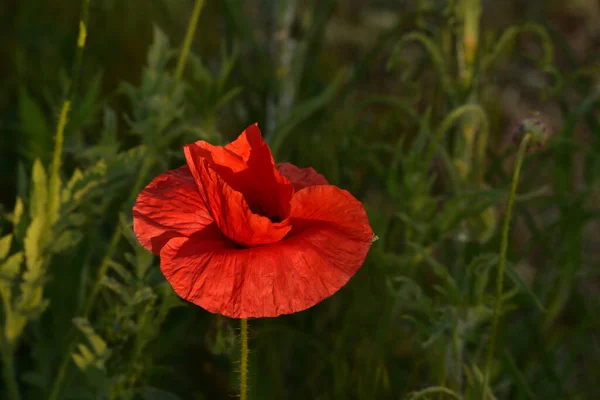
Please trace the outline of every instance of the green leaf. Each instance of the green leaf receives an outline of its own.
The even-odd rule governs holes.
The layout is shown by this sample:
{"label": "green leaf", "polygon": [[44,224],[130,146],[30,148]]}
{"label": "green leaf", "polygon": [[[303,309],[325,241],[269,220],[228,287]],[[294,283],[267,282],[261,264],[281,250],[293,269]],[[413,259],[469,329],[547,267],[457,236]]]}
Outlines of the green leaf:
{"label": "green leaf", "polygon": [[22,201],[20,197],[17,197],[16,200],[15,207],[13,212],[12,221],[14,227],[16,228],[16,227],[21,221],[22,215],[23,217],[24,206]]}
{"label": "green leaf", "polygon": [[157,388],[146,386],[139,390],[139,393],[144,400],[181,400],[180,397],[172,393]]}
{"label": "green leaf", "polygon": [[17,196],[15,206],[12,217],[13,231],[14,236],[20,240],[22,240],[24,236],[26,227],[26,220],[27,219],[23,218],[24,206],[22,201],[20,197]]}
{"label": "green leaf", "polygon": [[152,70],[162,70],[168,58],[169,46],[169,42],[167,37],[161,29],[157,25],[153,25],[153,42],[148,52],[147,59],[148,68]]}
{"label": "green leaf", "polygon": [[390,293],[395,297],[399,297],[403,301],[409,300],[415,303],[419,303],[423,295],[422,289],[415,281],[410,278],[401,276],[395,277],[390,277],[386,280],[386,284]]}
{"label": "green leaf", "polygon": [[292,130],[299,124],[304,121],[329,103],[338,90],[346,81],[349,74],[347,70],[341,70],[336,76],[329,86],[319,95],[297,106],[291,111],[289,119],[277,127],[273,135],[273,139],[270,147],[275,157],[284,141]]}
{"label": "green leaf", "polygon": [[56,223],[60,216],[59,210],[61,205],[60,192],[62,184],[60,176],[60,172],[58,172],[58,175],[55,180],[50,178],[48,185],[48,203],[52,205],[50,210],[50,205],[48,208],[48,215],[47,217],[50,224],[52,227]]}
{"label": "green leaf", "polygon": [[502,353],[503,359],[508,370],[514,378],[515,383],[527,397],[530,400],[535,400],[536,398],[534,392],[530,386],[523,372],[519,368],[513,357],[511,355],[509,349],[504,349]]}
{"label": "green leaf", "polygon": [[36,159],[33,165],[31,194],[30,199],[30,215],[32,219],[46,213],[46,207],[48,196],[48,185],[46,172],[40,160]]}
{"label": "green leaf", "polygon": [[81,132],[82,128],[96,121],[96,114],[100,109],[99,96],[101,92],[102,82],[102,73],[98,72],[92,77],[86,81],[85,93],[75,101],[69,115],[68,134],[71,136]]}
{"label": "green leaf", "polygon": [[117,137],[118,126],[116,112],[109,107],[104,107],[103,124],[103,133],[102,140],[105,144],[110,145],[118,146]]}
{"label": "green leaf", "polygon": [[79,351],[79,354],[75,353],[71,354],[75,363],[80,369],[80,370],[85,371],[89,366],[94,364],[96,359],[93,354],[88,348],[88,347],[82,344],[78,344],[77,347]]}
{"label": "green leaf", "polygon": [[544,26],[536,23],[527,23],[521,26],[512,26],[505,30],[500,38],[496,39],[494,48],[487,54],[482,57],[481,64],[481,71],[486,72],[496,61],[500,56],[504,52],[511,49],[517,41],[519,35],[531,33],[539,37],[541,42],[542,56],[538,63],[543,66],[552,65],[554,57],[554,47],[553,40]]}
{"label": "green leaf", "polygon": [[112,260],[109,263],[110,267],[121,277],[126,284],[131,284],[132,282],[133,277],[131,273],[122,265]]}
{"label": "green leaf", "polygon": [[157,290],[161,296],[161,307],[164,311],[165,315],[171,308],[185,307],[186,303],[178,296],[177,296],[168,282],[165,281],[157,286]]}
{"label": "green leaf", "polygon": [[16,313],[13,307],[13,299],[12,290],[21,269],[21,265],[23,262],[24,256],[22,252],[18,252],[7,259],[0,266],[0,295],[4,308],[4,334],[7,340],[10,344],[14,343],[21,333],[26,323],[26,318]]}
{"label": "green leaf", "polygon": [[[87,319],[79,317],[73,318],[73,322],[78,329],[82,332],[92,347],[96,355],[101,356],[106,355],[109,351],[105,341],[98,335],[96,333],[91,325]],[[88,353],[84,351],[85,355]],[[86,346],[80,345],[84,347]]]}
{"label": "green leaf", "polygon": [[432,332],[428,339],[423,342],[422,345],[423,348],[426,348],[430,346],[439,339],[440,339],[445,332],[451,328],[453,324],[455,319],[451,311],[447,310],[443,313],[443,317],[438,323],[433,326]]}
{"label": "green leaf", "polygon": [[[74,318],[73,322],[76,326],[84,335],[91,346],[91,348],[81,343],[77,345],[77,351],[70,354],[78,368],[84,372],[88,380],[96,390],[101,391],[98,393],[105,393],[108,383],[105,365],[111,353],[103,339],[95,332],[93,328],[85,318]],[[101,395],[93,398],[108,398],[107,394]]]}
{"label": "green leaf", "polygon": [[483,254],[476,257],[470,263],[467,268],[474,281],[472,285],[474,298],[476,304],[480,305],[483,303],[483,299],[489,280],[489,273],[492,267],[498,263],[498,255],[494,253],[491,254]]}
{"label": "green leaf", "polygon": [[446,63],[443,51],[437,43],[425,34],[421,32],[414,31],[403,35],[393,51],[393,53],[388,63],[388,68],[392,69],[396,68],[399,59],[402,59],[403,51],[404,49],[409,43],[414,42],[420,43],[425,49],[429,55],[438,73],[442,88],[450,98],[453,98],[455,94],[455,89],[453,80]]}
{"label": "green leaf", "polygon": [[43,214],[35,217],[28,228],[24,243],[26,266],[21,285],[21,294],[17,308],[20,313],[26,314],[40,312],[46,307],[43,301],[43,263],[42,252],[43,246],[41,242],[41,237],[43,232],[45,217]]}
{"label": "green leaf", "polygon": [[448,399],[461,400],[464,398],[455,392],[445,387],[439,386],[433,386],[427,388],[420,391],[411,393],[408,399],[410,400],[425,399],[429,399],[435,397],[432,395],[437,394],[438,396],[443,395]]}
{"label": "green leaf", "polygon": [[147,251],[139,245],[136,249],[136,262],[135,267],[138,278],[143,279],[146,277],[148,271],[152,265],[154,261],[154,254]]}
{"label": "green leaf", "polygon": [[52,149],[52,136],[45,116],[41,108],[35,102],[26,89],[22,88],[19,93],[19,110],[20,130],[22,135],[19,141],[20,152],[29,160],[38,159],[48,160]]}
{"label": "green leaf", "polygon": [[23,199],[27,199],[29,196],[29,186],[30,178],[24,165],[20,160],[17,167],[17,196]]}
{"label": "green leaf", "polygon": [[226,19],[233,27],[239,35],[239,37],[243,37],[253,50],[261,49],[254,33],[255,29],[250,24],[251,20],[245,15],[243,9],[237,1],[233,0],[226,0],[223,2],[224,8],[224,15]]}
{"label": "green leaf", "polygon": [[131,300],[131,297],[127,291],[127,287],[110,277],[105,276],[101,282],[102,285],[110,289],[118,295],[124,303],[128,304]]}
{"label": "green leaf", "polygon": [[0,239],[0,259],[5,259],[8,254],[10,250],[12,242],[13,235],[12,234],[8,234],[1,238]]}
{"label": "green leaf", "polygon": [[19,252],[14,254],[10,257],[0,264],[0,294],[2,297],[4,302],[8,303],[12,301],[12,290],[13,284],[21,269],[21,265],[23,261],[24,257],[23,252]]}
{"label": "green leaf", "polygon": [[66,203],[70,199],[72,195],[73,189],[76,183],[82,180],[84,176],[80,169],[76,168],[73,173],[67,184],[63,189],[61,195],[61,203]]}
{"label": "green leaf", "polygon": [[143,288],[143,289],[136,291],[129,305],[132,306],[146,302],[152,300],[156,298],[156,294],[153,292],[151,288],[147,287]]}
{"label": "green leaf", "polygon": [[143,248],[139,243],[133,231],[132,226],[123,213],[119,214],[119,221],[124,235],[131,247],[135,249],[135,258],[129,253],[125,254],[126,259],[134,268],[135,266],[136,276],[140,279],[144,279],[154,260],[154,255]]}
{"label": "green leaf", "polygon": [[546,309],[538,298],[535,294],[523,280],[520,275],[516,272],[514,268],[506,268],[506,274],[517,287],[520,292],[527,294],[540,311],[546,313]]}
{"label": "green leaf", "polygon": [[73,182],[69,189],[71,193],[71,198],[77,202],[81,202],[90,191],[101,183],[103,178],[107,172],[107,163],[103,160],[99,160],[94,166],[87,169],[82,174],[82,178],[72,178]]}
{"label": "green leaf", "polygon": [[6,339],[10,344],[14,344],[21,335],[25,326],[27,321],[26,317],[14,311],[5,309],[6,314],[5,317],[5,323],[4,332]]}
{"label": "green leaf", "polygon": [[243,88],[238,86],[238,87],[231,88],[230,90],[223,94],[221,96],[217,102],[216,103],[214,107],[217,110],[224,106],[224,105],[228,103],[235,97],[242,92]]}
{"label": "green leaf", "polygon": [[72,248],[76,246],[82,238],[83,236],[80,231],[74,230],[66,230],[61,233],[58,237],[52,244],[51,251],[55,253],[60,253]]}
{"label": "green leaf", "polygon": [[42,256],[42,249],[40,245],[41,237],[44,225],[45,218],[42,214],[33,219],[27,230],[26,236],[24,242],[25,257],[26,259],[28,270],[38,273],[42,271],[39,269]]}

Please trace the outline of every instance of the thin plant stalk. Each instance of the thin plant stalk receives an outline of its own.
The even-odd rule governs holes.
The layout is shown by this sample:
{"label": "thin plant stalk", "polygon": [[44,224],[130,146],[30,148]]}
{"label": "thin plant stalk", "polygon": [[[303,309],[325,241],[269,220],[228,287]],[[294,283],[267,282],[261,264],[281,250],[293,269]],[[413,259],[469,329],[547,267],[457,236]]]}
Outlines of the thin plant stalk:
{"label": "thin plant stalk", "polygon": [[485,113],[480,105],[476,104],[465,104],[455,109],[449,114],[444,119],[436,131],[429,145],[426,153],[424,156],[424,160],[423,165],[429,166],[433,160],[440,143],[448,130],[451,128],[455,121],[462,117],[467,113],[474,113],[479,115],[482,124],[481,129],[487,132],[489,123]]}
{"label": "thin plant stalk", "polygon": [[489,381],[495,346],[502,307],[502,298],[508,242],[510,223],[514,203],[521,169],[528,144],[531,138],[531,134],[527,133],[524,137],[521,142],[518,152],[509,195],[506,212],[503,223],[500,252],[497,275],[496,296],[496,300],[494,310],[486,363],[483,374],[483,379],[481,399],[485,400]]}
{"label": "thin plant stalk", "polygon": [[203,8],[204,4],[204,0],[196,0],[195,4],[189,24],[187,30],[182,50],[180,54],[176,68],[175,77],[175,81],[178,82],[181,78],[183,74],[193,39],[198,23],[199,17]]}
{"label": "thin plant stalk", "polygon": [[[95,283],[89,296],[85,302],[82,317],[87,318],[94,305],[101,288],[101,283],[108,270],[113,254],[121,238],[123,233],[120,227],[117,227],[114,232],[110,240],[109,245],[104,257],[101,262]],[[174,78],[174,87],[181,80],[185,67],[200,14],[204,4],[204,0],[197,0],[187,30],[186,36],[182,50],[179,57]],[[63,357],[50,395],[49,400],[58,400],[61,393],[72,352],[76,344],[75,342],[76,334],[71,327],[66,353]],[[153,164],[154,158],[150,149],[150,154],[145,158],[142,165],[136,181],[129,197],[130,200],[141,190],[145,181],[147,173]],[[84,0],[87,6],[90,0]],[[79,26],[85,28],[85,22]],[[87,9],[85,15],[87,18]]]}
{"label": "thin plant stalk", "polygon": [[[462,20],[462,35],[457,36],[457,57],[459,74],[462,87],[466,92],[466,97],[465,101],[469,104],[477,104],[476,59],[478,49],[481,8],[480,0],[462,0],[457,17]],[[459,166],[458,171],[464,181],[473,177],[473,171],[483,171],[482,165],[478,165],[478,160],[474,153],[474,146],[476,137],[480,137],[487,133],[483,131],[477,136],[479,128],[472,115],[465,115],[462,119],[461,126],[462,140],[457,141],[457,157],[455,161]]]}
{"label": "thin plant stalk", "polygon": [[243,318],[241,321],[241,347],[240,370],[240,400],[247,400],[247,383],[248,361],[248,348],[247,319]]}
{"label": "thin plant stalk", "polygon": [[21,398],[17,379],[14,366],[14,349],[4,338],[4,333],[0,331],[0,350],[2,357],[3,380],[6,388],[7,399],[12,400],[20,400]]}
{"label": "thin plant stalk", "polygon": [[[78,85],[82,67],[82,63],[87,37],[87,29],[90,0],[83,0],[82,4],[76,50],[71,79],[67,92],[60,111],[56,130],[55,143],[50,171],[49,185],[50,195],[48,199],[47,208],[49,216],[53,215],[54,210],[59,204],[55,204],[59,197],[60,184],[59,177],[61,162],[61,158],[64,145],[64,133],[74,96]],[[46,235],[48,235],[53,221],[49,219],[46,224]]]}

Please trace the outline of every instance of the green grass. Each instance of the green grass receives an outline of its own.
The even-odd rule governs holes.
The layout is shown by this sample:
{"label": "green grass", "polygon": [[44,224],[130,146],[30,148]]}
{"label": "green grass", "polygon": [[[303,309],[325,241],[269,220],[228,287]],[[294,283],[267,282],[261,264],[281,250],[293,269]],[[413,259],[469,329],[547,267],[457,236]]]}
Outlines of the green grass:
{"label": "green grass", "polygon": [[[485,391],[489,399],[589,399],[597,397],[600,359],[600,303],[599,244],[600,122],[599,60],[591,31],[600,11],[592,0],[568,7],[561,1],[482,2],[478,0],[382,2],[370,5],[348,1],[205,1],[193,40],[185,40],[194,1],[90,1],[85,54],[76,51],[82,1],[62,0],[40,6],[36,1],[8,1],[0,9],[0,45],[6,57],[0,68],[0,290],[1,399],[55,399],[228,399],[239,391],[239,322],[215,315],[180,300],[161,276],[158,259],[139,246],[131,229],[131,206],[137,193],[154,175],[184,163],[181,145],[203,139],[219,145],[228,142],[252,122],[259,122],[277,160],[312,167],[363,201],[378,239],[361,269],[339,293],[306,311],[277,319],[248,320],[248,399],[482,399],[495,305],[503,223],[518,147],[512,142],[517,123],[537,109],[553,132],[546,146],[524,157],[508,237],[501,313]],[[72,99],[62,142],[55,140],[64,99]],[[187,63],[181,56],[184,43],[192,43]]]}

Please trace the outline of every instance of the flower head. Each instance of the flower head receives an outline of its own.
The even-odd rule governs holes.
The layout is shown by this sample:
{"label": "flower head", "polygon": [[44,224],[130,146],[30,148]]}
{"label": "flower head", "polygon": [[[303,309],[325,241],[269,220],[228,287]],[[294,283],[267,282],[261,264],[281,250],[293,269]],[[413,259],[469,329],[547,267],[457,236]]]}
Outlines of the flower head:
{"label": "flower head", "polygon": [[532,152],[539,150],[545,147],[551,135],[551,131],[548,124],[545,120],[540,112],[534,111],[529,114],[529,115],[518,122],[513,128],[511,133],[513,142],[516,146],[520,143],[526,135],[530,134],[530,141],[526,151]]}
{"label": "flower head", "polygon": [[179,296],[211,312],[235,318],[270,317],[302,311],[330,296],[342,287],[362,265],[372,242],[373,234],[363,205],[349,193],[332,185],[312,168],[300,168],[288,163],[276,164],[255,123],[249,127],[234,141],[223,147],[200,141],[183,147],[187,165],[158,175],[139,195],[133,208],[134,230],[141,245],[161,257],[161,270]]}

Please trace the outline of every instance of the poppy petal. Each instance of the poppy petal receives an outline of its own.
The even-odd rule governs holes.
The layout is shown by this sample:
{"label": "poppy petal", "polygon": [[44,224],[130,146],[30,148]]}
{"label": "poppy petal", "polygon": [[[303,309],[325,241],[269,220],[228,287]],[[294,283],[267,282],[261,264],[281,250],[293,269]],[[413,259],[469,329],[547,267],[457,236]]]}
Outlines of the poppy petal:
{"label": "poppy petal", "polygon": [[193,177],[187,165],[174,170],[167,171],[154,179],[140,192],[133,208],[133,225],[134,231],[140,243],[147,249],[155,254],[159,254],[160,250],[168,240],[174,237],[187,237],[209,225],[213,221],[198,193]]}
{"label": "poppy petal", "polygon": [[292,223],[295,227],[283,241],[263,246],[240,249],[223,235],[215,223],[188,237],[177,237],[170,240],[161,251],[161,268],[165,276],[179,296],[214,313],[219,313],[233,318],[270,317],[297,312],[309,308],[338,291],[362,265],[371,244],[372,233],[367,216],[361,204],[347,192],[332,186],[312,186],[297,192],[292,202]]}
{"label": "poppy petal", "polygon": [[292,228],[289,224],[289,218],[279,223],[274,223],[267,217],[255,214],[250,209],[242,193],[234,190],[213,170],[209,168],[207,162],[203,162],[199,165],[200,174],[203,178],[202,184],[198,186],[199,194],[206,200],[208,208],[212,215],[217,225],[226,236],[238,244],[248,247],[276,242],[282,239]]}
{"label": "poppy petal", "polygon": [[224,147],[211,145],[203,140],[184,147],[185,156],[201,196],[214,220],[225,235],[235,242],[245,246],[261,245],[278,241],[290,231],[289,216],[294,186],[275,168],[272,156],[256,125],[252,125],[244,131],[236,141]]}
{"label": "poppy petal", "polygon": [[[256,122],[244,130],[236,140],[224,146],[225,149],[241,158],[244,162],[248,162],[252,149],[256,147],[260,147],[265,147],[268,152],[268,158],[273,166],[275,163],[273,157],[268,147],[262,137],[262,134]],[[266,150],[263,148],[263,152]]]}
{"label": "poppy petal", "polygon": [[312,167],[300,168],[290,163],[278,163],[276,167],[278,171],[292,183],[296,192],[306,187],[317,185],[327,185],[329,184],[325,177],[315,171]]}

